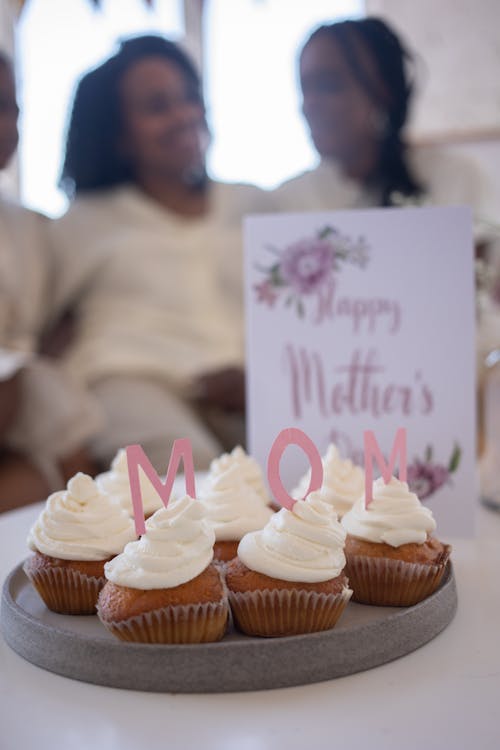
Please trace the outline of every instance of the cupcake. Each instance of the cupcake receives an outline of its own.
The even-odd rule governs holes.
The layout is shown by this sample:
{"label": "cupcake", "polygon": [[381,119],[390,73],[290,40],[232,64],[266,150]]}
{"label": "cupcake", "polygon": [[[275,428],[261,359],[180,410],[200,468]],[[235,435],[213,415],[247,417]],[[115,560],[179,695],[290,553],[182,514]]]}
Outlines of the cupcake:
{"label": "cupcake", "polygon": [[208,486],[218,477],[223,474],[231,467],[237,467],[242,480],[254,490],[261,498],[265,505],[271,505],[271,499],[265,483],[263,473],[257,461],[246,453],[240,445],[233,449],[231,453],[226,453],[213,460],[210,465],[210,469],[206,484]]}
{"label": "cupcake", "polygon": [[[113,460],[109,471],[98,476],[96,481],[100,490],[106,493],[127,512],[130,517],[133,517],[133,510],[128,469],[127,455],[125,449],[120,449]],[[151,515],[163,505],[159,495],[148,478],[141,469],[139,475],[142,499],[145,517],[147,518]]]}
{"label": "cupcake", "polygon": [[99,597],[98,614],[105,627],[121,640],[148,643],[199,643],[219,640],[225,633],[229,610],[219,571],[212,563],[215,534],[204,519],[201,503],[185,496],[154,513],[146,522],[146,533],[138,540],[127,545],[123,552],[105,566],[106,583]]}
{"label": "cupcake", "polygon": [[90,476],[79,473],[68,482],[67,490],[54,493],[48,498],[44,509],[30,531],[27,544],[35,554],[25,562],[24,571],[48,608],[55,612],[74,615],[94,614],[99,592],[105,583],[104,570],[105,563],[122,551],[125,545],[136,537],[133,523],[125,512],[100,491]]}
{"label": "cupcake", "polygon": [[200,501],[203,507],[206,519],[215,532],[214,558],[218,561],[227,562],[236,556],[239,543],[244,534],[261,529],[273,514],[273,510],[267,506],[262,498],[242,477],[239,466],[235,463],[229,463],[229,468],[213,476],[200,495]]}
{"label": "cupcake", "polygon": [[[323,469],[323,483],[320,491],[321,499],[333,506],[340,519],[350,509],[363,492],[365,477],[363,469],[355,464],[349,459],[343,460],[334,444],[330,444],[326,454],[322,459]],[[308,491],[311,475],[310,469],[292,493],[292,497],[300,500],[304,498]]]}
{"label": "cupcake", "polygon": [[442,543],[430,535],[436,530],[436,524],[430,509],[423,506],[416,495],[409,491],[408,484],[393,477],[387,485],[381,477],[373,483],[373,500],[366,509],[364,493],[356,502],[351,510],[342,518],[342,524],[347,533],[345,553],[347,562],[346,570],[353,592],[353,600],[366,604],[395,606],[411,606],[426,598],[438,588],[444,574],[451,550],[450,546]]}
{"label": "cupcake", "polygon": [[304,501],[296,502],[292,511],[283,508],[271,518],[262,530],[246,534],[239,543],[237,556],[226,567],[226,580],[233,617],[238,628],[248,635],[273,637],[315,632],[332,628],[342,613],[352,593],[348,586],[348,579],[344,573],[345,559],[343,549],[346,536],[332,507],[322,501],[318,492],[314,492]]}

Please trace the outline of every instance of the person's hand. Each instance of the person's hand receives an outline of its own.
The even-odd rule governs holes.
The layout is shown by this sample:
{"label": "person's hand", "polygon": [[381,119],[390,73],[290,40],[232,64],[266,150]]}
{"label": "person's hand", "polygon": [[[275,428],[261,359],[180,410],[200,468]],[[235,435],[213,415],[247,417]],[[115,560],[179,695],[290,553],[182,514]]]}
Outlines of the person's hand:
{"label": "person's hand", "polygon": [[203,406],[214,406],[226,411],[243,413],[245,409],[245,375],[243,369],[236,367],[229,367],[224,369],[203,374],[197,377],[193,382],[191,393],[192,400]]}

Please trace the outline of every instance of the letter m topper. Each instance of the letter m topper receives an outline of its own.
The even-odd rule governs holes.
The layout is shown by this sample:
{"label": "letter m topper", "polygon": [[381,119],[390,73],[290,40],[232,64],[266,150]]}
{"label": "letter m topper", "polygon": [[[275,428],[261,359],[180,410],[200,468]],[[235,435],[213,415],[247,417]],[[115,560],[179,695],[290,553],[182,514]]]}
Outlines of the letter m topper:
{"label": "letter m topper", "polygon": [[196,496],[193,457],[191,444],[188,438],[174,440],[167,471],[165,483],[162,482],[140,445],[132,445],[126,447],[127,462],[136,532],[140,536],[146,532],[139,472],[140,466],[152,484],[162,501],[164,506],[167,507],[181,458],[183,459],[185,479],[186,492],[193,500]]}
{"label": "letter m topper", "polygon": [[373,498],[373,461],[375,460],[379,468],[385,483],[389,483],[393,474],[398,454],[399,454],[399,480],[406,482],[407,478],[407,434],[405,428],[399,428],[396,433],[390,456],[388,466],[386,463],[376,439],[373,431],[364,431],[364,438],[365,482],[365,506],[367,509]]}

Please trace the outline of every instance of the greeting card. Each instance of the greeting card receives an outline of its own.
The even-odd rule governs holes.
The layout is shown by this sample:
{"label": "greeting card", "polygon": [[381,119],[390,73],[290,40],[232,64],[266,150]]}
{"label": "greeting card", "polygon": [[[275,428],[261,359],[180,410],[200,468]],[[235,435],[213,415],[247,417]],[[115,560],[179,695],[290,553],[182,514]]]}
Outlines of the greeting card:
{"label": "greeting card", "polygon": [[[272,443],[285,424],[306,431],[323,455],[332,441],[343,455],[363,466],[363,435],[366,430],[374,431],[387,459],[398,427],[406,428],[408,436],[407,480],[419,497],[432,508],[441,531],[449,536],[471,533],[473,512],[477,497],[475,477],[476,451],[475,420],[475,323],[473,249],[470,211],[464,208],[410,208],[255,216],[245,222],[245,269],[247,342],[248,448],[264,466]],[[289,449],[280,466],[283,483],[291,489],[308,466],[304,455]]]}

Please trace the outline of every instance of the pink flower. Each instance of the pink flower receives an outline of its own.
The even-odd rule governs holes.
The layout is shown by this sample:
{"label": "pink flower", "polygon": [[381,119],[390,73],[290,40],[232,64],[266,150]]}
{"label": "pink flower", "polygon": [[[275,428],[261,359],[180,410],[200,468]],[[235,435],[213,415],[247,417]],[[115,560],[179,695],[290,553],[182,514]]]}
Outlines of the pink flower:
{"label": "pink flower", "polygon": [[449,469],[441,465],[434,464],[430,462],[426,463],[416,460],[412,465],[408,466],[407,473],[407,477],[409,488],[413,492],[422,500],[430,496],[450,480],[450,473]]}
{"label": "pink flower", "polygon": [[270,307],[273,307],[278,297],[278,295],[274,290],[270,282],[267,280],[253,286],[257,294],[257,301],[266,304]]}
{"label": "pink flower", "polygon": [[280,275],[284,282],[289,285],[300,294],[310,294],[318,290],[331,274],[334,260],[334,249],[329,241],[321,239],[312,238],[301,240],[289,246],[284,250],[280,267]]}

